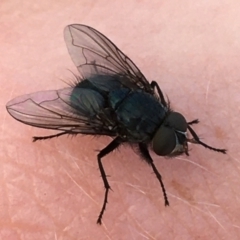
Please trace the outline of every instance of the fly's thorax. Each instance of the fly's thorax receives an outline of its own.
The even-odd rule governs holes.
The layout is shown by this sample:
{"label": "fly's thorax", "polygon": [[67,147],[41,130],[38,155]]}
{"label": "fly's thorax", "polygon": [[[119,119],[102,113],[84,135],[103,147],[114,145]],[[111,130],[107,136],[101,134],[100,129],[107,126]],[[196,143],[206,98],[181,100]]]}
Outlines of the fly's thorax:
{"label": "fly's thorax", "polygon": [[130,142],[143,143],[148,143],[152,141],[152,137],[160,123],[164,120],[166,113],[164,108],[159,101],[159,100],[150,94],[138,89],[139,90],[134,90],[126,88],[120,88],[109,93],[108,98],[109,105],[113,112],[114,118],[118,127],[120,136],[126,139]]}
{"label": "fly's thorax", "polygon": [[154,135],[152,142],[152,146],[154,151],[157,155],[163,156],[170,155],[178,155],[183,153],[186,152],[187,148],[187,127],[188,125],[186,119],[180,113],[176,112],[170,112],[170,113],[166,118]]}
{"label": "fly's thorax", "polygon": [[123,88],[119,88],[121,89],[112,90],[114,91],[109,92],[108,98],[109,104],[110,105],[112,109],[117,109],[119,106],[127,97],[131,92],[131,89]]}

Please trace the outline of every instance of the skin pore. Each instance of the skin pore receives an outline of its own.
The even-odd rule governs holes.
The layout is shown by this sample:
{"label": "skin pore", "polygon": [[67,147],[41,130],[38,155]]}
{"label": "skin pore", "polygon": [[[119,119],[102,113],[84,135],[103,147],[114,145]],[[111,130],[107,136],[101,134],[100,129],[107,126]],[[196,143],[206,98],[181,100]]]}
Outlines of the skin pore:
{"label": "skin pore", "polygon": [[[18,6],[15,0],[2,2],[1,17],[0,58],[1,104],[1,123],[2,129],[0,149],[1,157],[1,188],[0,209],[1,223],[0,236],[4,239],[183,239],[240,239],[239,170],[239,150],[239,68],[240,56],[239,29],[240,7],[238,1],[221,2],[214,0],[195,4],[190,1],[154,1],[150,3],[145,1],[131,1],[127,3],[103,1],[53,1],[34,4],[30,1]],[[111,39],[124,53],[130,57],[148,79],[157,81],[165,95],[169,98],[172,108],[185,116],[188,121],[198,118],[200,123],[193,127],[204,142],[215,147],[228,149],[227,155],[214,152],[197,145],[190,145],[190,156],[182,156],[175,158],[163,158],[152,154],[155,164],[162,176],[170,203],[170,207],[165,207],[160,186],[150,167],[129,147],[123,146],[103,159],[103,163],[111,188],[102,226],[97,225],[96,221],[103,202],[104,189],[97,163],[97,153],[112,140],[107,137],[78,136],[74,137],[64,136],[47,141],[32,143],[32,137],[54,134],[51,130],[37,129],[17,122],[6,112],[5,105],[11,99],[20,95],[43,90],[58,89],[66,86],[66,82],[72,81],[73,77],[69,70],[78,73],[68,54],[63,38],[63,27],[73,23],[79,23],[92,26]]]}

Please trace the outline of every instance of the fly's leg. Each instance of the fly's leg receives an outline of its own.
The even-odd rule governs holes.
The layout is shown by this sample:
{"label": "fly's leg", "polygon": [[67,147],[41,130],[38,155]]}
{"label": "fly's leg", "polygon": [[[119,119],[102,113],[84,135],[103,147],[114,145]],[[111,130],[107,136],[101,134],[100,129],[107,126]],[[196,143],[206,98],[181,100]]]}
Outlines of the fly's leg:
{"label": "fly's leg", "polygon": [[151,83],[152,88],[156,88],[160,98],[162,104],[166,107],[168,107],[169,103],[168,105],[167,102],[166,102],[163,94],[157,82],[153,81]]}
{"label": "fly's leg", "polygon": [[188,127],[187,127],[193,137],[193,139],[189,139],[188,141],[192,143],[199,144],[205,147],[206,148],[207,148],[214,151],[220,152],[224,154],[226,154],[226,151],[228,150],[224,149],[220,149],[212,147],[208,145],[201,141],[196,133],[189,125],[188,123]]}
{"label": "fly's leg", "polygon": [[169,206],[169,203],[165,188],[163,183],[162,178],[160,174],[154,164],[152,159],[150,155],[146,144],[140,143],[139,144],[139,148],[141,155],[144,159],[145,161],[146,159],[147,163],[151,165],[154,172],[156,176],[160,183],[162,190],[164,198],[165,206]]}
{"label": "fly's leg", "polygon": [[121,143],[120,137],[119,139],[118,137],[114,139],[110,144],[100,151],[98,155],[97,154],[98,163],[101,175],[104,185],[105,189],[105,193],[103,205],[97,220],[97,224],[101,224],[101,222],[104,212],[105,211],[108,197],[108,193],[111,188],[108,182],[104,168],[102,164],[102,163],[101,159],[108,154],[118,147]]}
{"label": "fly's leg", "polygon": [[198,121],[200,120],[196,119],[192,121],[187,123],[189,125],[198,124],[200,122]]}
{"label": "fly's leg", "polygon": [[62,132],[57,134],[45,136],[34,136],[33,138],[33,142],[35,142],[39,140],[43,140],[50,139],[61,136],[65,134],[69,134],[72,132]]}

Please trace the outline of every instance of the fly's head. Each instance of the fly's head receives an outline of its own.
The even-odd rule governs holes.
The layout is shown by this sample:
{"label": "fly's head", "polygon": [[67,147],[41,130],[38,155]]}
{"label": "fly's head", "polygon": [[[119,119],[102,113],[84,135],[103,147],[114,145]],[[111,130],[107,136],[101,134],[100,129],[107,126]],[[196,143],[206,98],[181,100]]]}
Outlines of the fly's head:
{"label": "fly's head", "polygon": [[185,118],[180,113],[176,112],[170,112],[170,113],[166,118],[154,135],[152,143],[153,150],[157,155],[164,156],[174,156],[179,155],[184,153],[188,156],[187,131],[188,124]]}

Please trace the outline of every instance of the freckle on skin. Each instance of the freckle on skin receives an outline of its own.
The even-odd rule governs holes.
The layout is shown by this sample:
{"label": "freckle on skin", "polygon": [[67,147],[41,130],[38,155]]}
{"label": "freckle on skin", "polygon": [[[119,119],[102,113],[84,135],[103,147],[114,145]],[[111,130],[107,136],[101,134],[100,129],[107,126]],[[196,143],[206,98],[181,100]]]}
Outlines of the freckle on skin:
{"label": "freckle on skin", "polygon": [[214,130],[216,138],[218,138],[222,140],[226,139],[227,135],[225,131],[223,130],[224,129],[218,126],[215,126],[214,128],[215,132]]}
{"label": "freckle on skin", "polygon": [[175,190],[176,190],[179,195],[179,197],[180,197],[189,202],[194,202],[194,199],[191,193],[191,189],[190,189],[186,187],[180,183],[174,180],[173,181],[172,179],[171,184]]}

